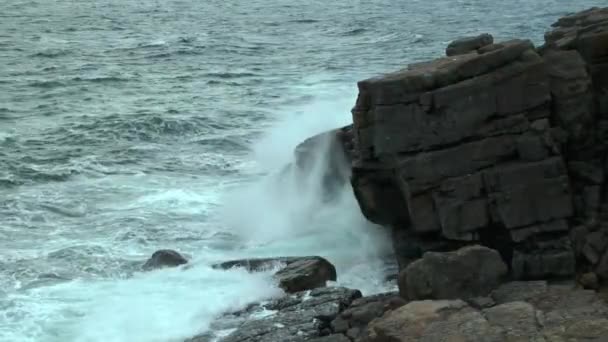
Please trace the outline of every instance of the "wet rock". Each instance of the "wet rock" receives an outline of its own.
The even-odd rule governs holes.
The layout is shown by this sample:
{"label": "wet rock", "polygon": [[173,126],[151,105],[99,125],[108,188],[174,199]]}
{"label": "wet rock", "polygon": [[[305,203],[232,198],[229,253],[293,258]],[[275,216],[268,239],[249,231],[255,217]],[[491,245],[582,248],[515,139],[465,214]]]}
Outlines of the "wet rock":
{"label": "wet rock", "polygon": [[319,134],[308,139],[298,145],[295,149],[295,164],[299,179],[306,179],[302,175],[313,175],[320,174],[321,184],[319,184],[324,191],[326,199],[330,198],[346,185],[349,181],[351,172],[351,162],[353,158],[354,151],[352,125]]}
{"label": "wet rock", "polygon": [[150,270],[162,268],[167,267],[174,267],[188,263],[187,259],[177,252],[173,250],[158,250],[152,254],[152,255],[145,263],[142,267],[143,270]]}
{"label": "wet rock", "polygon": [[279,281],[279,286],[287,292],[295,292],[312,289],[325,286],[327,281],[336,281],[337,277],[335,267],[328,261],[321,257],[313,256],[311,257],[289,257],[246,259],[229,261],[213,266],[216,268],[228,269],[234,267],[243,267],[250,271],[257,271],[275,268],[280,268],[275,274],[275,278]]}
{"label": "wet rock", "polygon": [[446,49],[446,56],[453,56],[467,53],[476,51],[481,48],[488,45],[493,44],[494,40],[491,34],[485,33],[477,36],[461,38],[450,43]]}
{"label": "wet rock", "polygon": [[335,267],[325,259],[318,257],[319,258],[314,258],[296,261],[287,265],[286,267],[277,272],[275,276],[279,279],[280,286],[287,292],[296,292],[325,286],[327,281],[334,281],[337,279]]}
{"label": "wet rock", "polygon": [[356,299],[348,308],[338,315],[338,317],[331,322],[331,328],[332,332],[346,334],[349,338],[354,339],[358,338],[365,330],[368,323],[377,318],[382,316],[386,312],[402,306],[406,303],[396,292],[390,292]]}
{"label": "wet rock", "polygon": [[400,294],[405,298],[412,300],[427,299],[445,299],[468,298],[484,296],[497,287],[508,273],[508,268],[497,251],[481,246],[472,246],[462,248],[457,251],[444,253],[432,252],[425,253],[421,259],[414,262],[405,269],[400,276],[399,281]]}
{"label": "wet rock", "polygon": [[[320,337],[329,331],[330,322],[334,319],[357,298],[361,297],[361,292],[339,287],[329,287],[307,291],[303,291],[271,302],[267,304],[257,306],[253,311],[254,315],[245,320],[236,330],[220,341],[225,342],[274,342],[279,341],[294,342],[309,341]],[[271,314],[264,317],[256,317],[255,313],[268,312],[269,309]],[[330,339],[326,341],[341,342],[336,335],[334,340]]]}

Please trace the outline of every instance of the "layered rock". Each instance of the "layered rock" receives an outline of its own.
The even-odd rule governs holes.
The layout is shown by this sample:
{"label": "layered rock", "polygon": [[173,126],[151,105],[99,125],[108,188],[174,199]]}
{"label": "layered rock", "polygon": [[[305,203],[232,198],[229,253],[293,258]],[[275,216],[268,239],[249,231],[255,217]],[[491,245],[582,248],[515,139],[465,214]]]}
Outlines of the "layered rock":
{"label": "layered rock", "polygon": [[[359,157],[353,164],[352,185],[362,210],[367,218],[377,223],[392,226],[395,230],[408,231],[407,237],[416,236],[436,242],[436,246],[450,246],[450,242],[477,243],[498,249],[509,263],[516,278],[537,278],[549,276],[566,276],[574,273],[574,256],[568,240],[568,219],[574,214],[567,167],[551,126],[551,88],[546,64],[529,40],[513,40],[485,46],[471,53],[438,59],[428,63],[414,65],[402,71],[359,82],[359,96],[353,112],[355,139]],[[419,255],[412,254],[412,248],[395,251],[407,262],[434,248],[430,243],[418,247]]]}
{"label": "layered rock", "polygon": [[575,215],[573,222],[576,226],[572,233],[573,241],[580,260],[582,271],[589,270],[595,272],[603,279],[608,279],[608,227],[606,221],[608,217],[608,204],[606,200],[605,174],[606,170],[606,155],[608,147],[608,8],[594,8],[559,19],[554,25],[554,29],[545,35],[546,44],[542,49],[543,57],[550,66],[551,88],[553,103],[553,117],[564,129],[566,138],[565,149],[571,181],[574,191]]}

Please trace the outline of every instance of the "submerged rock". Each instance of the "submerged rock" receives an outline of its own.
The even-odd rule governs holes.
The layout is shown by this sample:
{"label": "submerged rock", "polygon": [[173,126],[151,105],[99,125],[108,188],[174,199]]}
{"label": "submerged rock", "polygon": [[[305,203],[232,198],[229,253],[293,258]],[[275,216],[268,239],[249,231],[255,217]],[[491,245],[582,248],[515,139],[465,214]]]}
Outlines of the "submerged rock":
{"label": "submerged rock", "polygon": [[412,263],[400,274],[399,283],[400,292],[403,297],[411,300],[428,299],[464,299],[485,296],[498,286],[508,273],[508,268],[497,251],[481,246],[471,246],[462,248],[457,251],[444,253],[436,252],[426,252],[422,258]]}
{"label": "submerged rock", "polygon": [[162,268],[167,267],[175,267],[184,264],[188,263],[187,259],[177,252],[173,250],[158,250],[152,254],[152,255],[145,263],[142,267],[143,270],[150,270]]}
{"label": "submerged rock", "polygon": [[309,257],[288,257],[243,259],[230,261],[215,265],[216,268],[228,269],[234,267],[243,267],[250,271],[258,271],[276,268],[285,265],[273,275],[278,281],[281,288],[290,293],[322,287],[326,285],[327,281],[337,281],[336,269],[330,262],[323,258],[318,256],[311,256]]}

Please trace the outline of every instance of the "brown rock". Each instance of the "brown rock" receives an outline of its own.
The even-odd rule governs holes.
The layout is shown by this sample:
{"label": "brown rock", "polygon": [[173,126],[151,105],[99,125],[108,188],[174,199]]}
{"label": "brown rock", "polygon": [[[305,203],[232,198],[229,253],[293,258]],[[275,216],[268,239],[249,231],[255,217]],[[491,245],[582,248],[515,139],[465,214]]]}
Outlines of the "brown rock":
{"label": "brown rock", "polygon": [[587,272],[589,273],[582,274],[579,279],[579,282],[584,289],[588,289],[595,290],[599,289],[599,280],[597,275],[596,274],[592,272]]}

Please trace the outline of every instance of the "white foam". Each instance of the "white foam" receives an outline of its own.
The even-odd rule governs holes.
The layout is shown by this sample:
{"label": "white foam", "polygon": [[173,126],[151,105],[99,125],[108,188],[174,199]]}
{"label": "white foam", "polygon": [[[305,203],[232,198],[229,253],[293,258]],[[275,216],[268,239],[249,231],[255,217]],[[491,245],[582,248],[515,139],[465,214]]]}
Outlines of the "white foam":
{"label": "white foam", "polygon": [[[337,266],[338,285],[361,289],[365,294],[386,290],[381,267],[383,252],[391,249],[385,231],[367,222],[361,214],[348,183],[331,203],[322,202],[321,172],[327,160],[325,151],[319,151],[312,172],[306,175],[289,172],[279,176],[278,171],[292,160],[294,147],[309,136],[347,124],[351,120],[348,111],[354,100],[351,92],[331,93],[324,87],[317,89],[311,87],[308,91],[325,95],[303,108],[282,108],[288,115],[287,119],[278,121],[255,146],[253,155],[258,169],[272,173],[251,184],[231,184],[232,192],[220,197],[227,183],[192,182],[190,178],[181,180],[121,175],[87,180],[87,190],[96,196],[95,209],[101,213],[153,211],[191,219],[201,211],[211,210],[220,203],[225,203],[223,210],[201,224],[201,232],[209,227],[208,220],[218,223],[217,229],[242,238],[245,248],[236,250],[214,249],[199,240],[184,240],[181,249],[191,251],[196,259],[186,268],[139,274],[130,279],[87,279],[9,292],[0,301],[0,341],[16,341],[57,342],[62,341],[162,342],[181,341],[206,330],[214,319],[226,311],[281,294],[272,278],[272,271],[250,274],[240,270],[224,271],[212,270],[206,264],[236,258],[263,256],[322,255]],[[117,240],[99,238],[117,253],[139,255],[143,252],[140,245],[116,245]],[[108,197],[104,191],[109,184],[121,195]]]}
{"label": "white foam", "polygon": [[71,341],[77,342],[116,341],[146,342],[161,341],[179,341],[192,336],[207,328],[214,318],[226,311],[240,308],[250,302],[263,298],[275,297],[283,292],[273,283],[270,272],[249,274],[243,270],[219,271],[203,266],[186,269],[172,269],[140,274],[130,279],[118,281],[108,280],[92,282],[76,281],[32,290],[22,295],[14,296],[9,300],[20,303],[18,307],[8,308],[0,318],[0,341],[34,341],[38,342]]}

